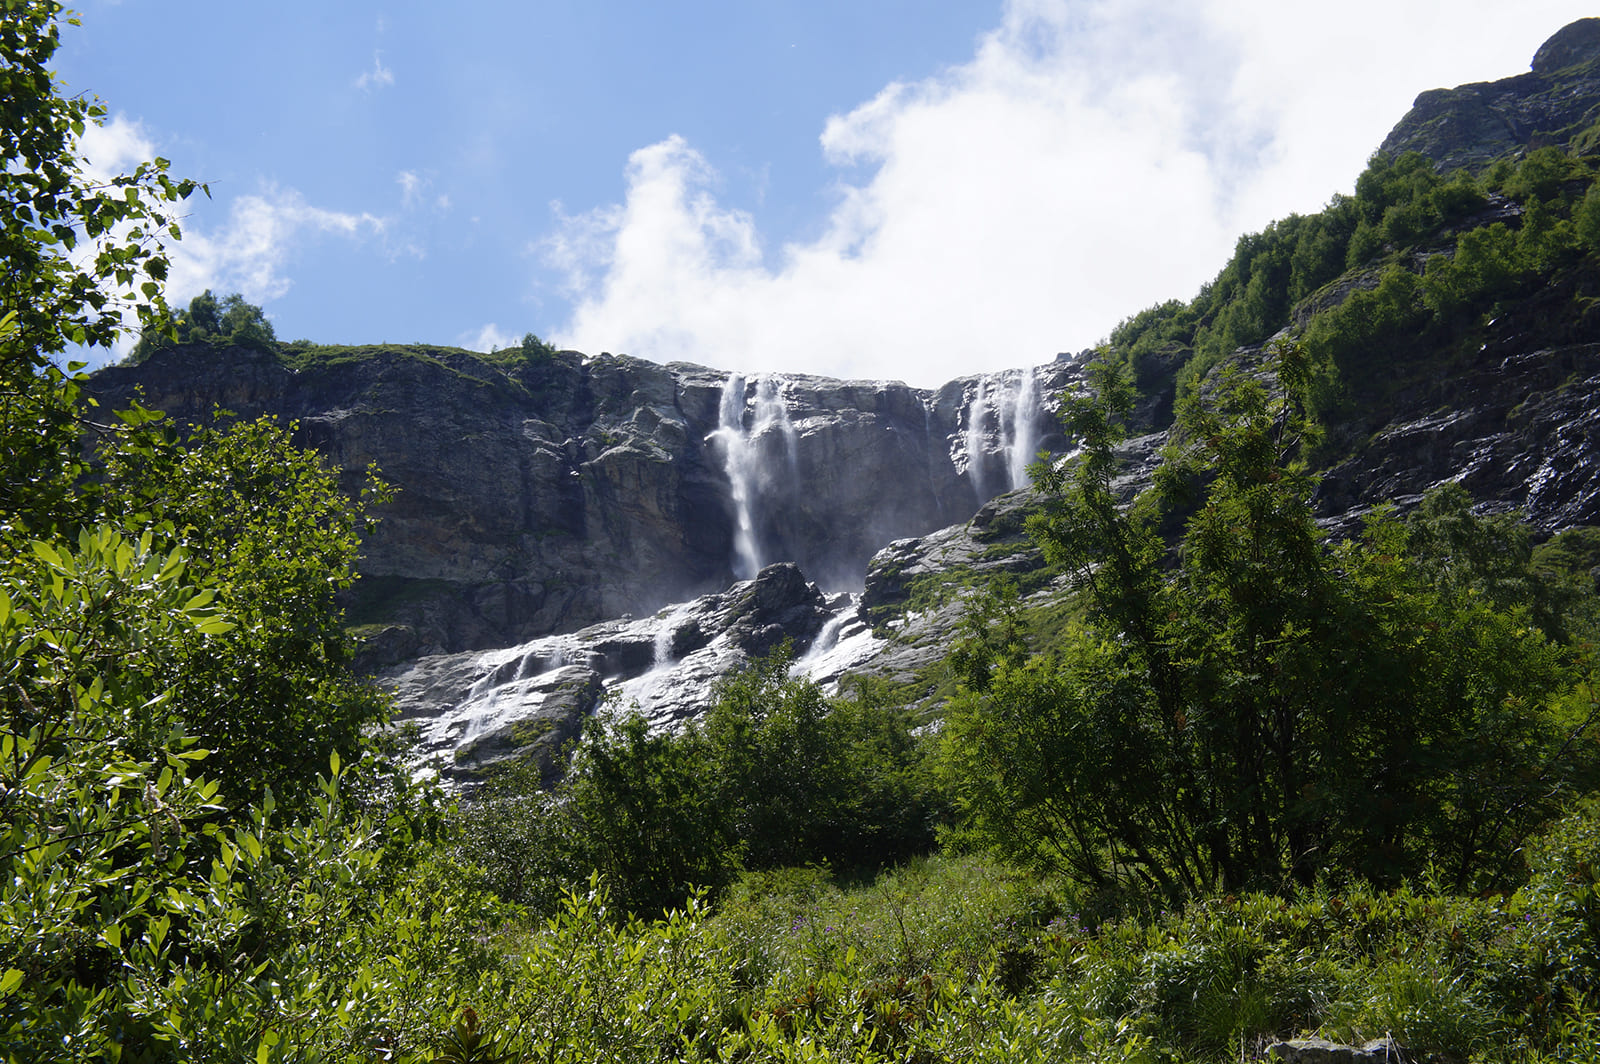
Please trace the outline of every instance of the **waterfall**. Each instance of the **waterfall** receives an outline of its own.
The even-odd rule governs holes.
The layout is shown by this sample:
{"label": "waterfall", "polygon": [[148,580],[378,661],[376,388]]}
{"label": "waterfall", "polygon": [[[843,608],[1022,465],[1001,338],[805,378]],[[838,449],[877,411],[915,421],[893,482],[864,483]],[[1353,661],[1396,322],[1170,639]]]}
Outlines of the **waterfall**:
{"label": "waterfall", "polygon": [[653,636],[653,662],[652,671],[659,670],[673,663],[673,647],[677,633],[686,618],[693,613],[696,603],[695,599],[676,605],[665,611]]}
{"label": "waterfall", "polygon": [[968,403],[967,420],[964,438],[968,476],[979,502],[986,502],[993,494],[985,466],[990,456],[991,436],[996,435],[998,454],[1004,461],[1006,484],[1000,490],[1014,490],[1029,486],[1027,468],[1035,459],[1040,437],[1038,426],[1041,407],[1041,398],[1035,369],[1029,367],[994,377],[983,375],[975,380]]}
{"label": "waterfall", "polygon": [[[754,406],[754,414],[751,432],[751,439],[759,438],[767,429],[774,429],[782,434],[787,470],[792,481],[798,477],[798,445],[797,432],[789,417],[787,407],[781,393],[779,382],[769,377],[763,377],[758,380]],[[771,477],[763,477],[763,486],[770,486]]]}
{"label": "waterfall", "polygon": [[787,473],[792,483],[798,472],[797,433],[789,417],[779,381],[767,377],[757,378],[750,425],[745,427],[746,380],[733,373],[724,385],[719,405],[719,426],[709,437],[719,447],[735,513],[733,572],[740,579],[752,579],[763,566],[763,553],[757,526],[757,511],[764,496],[777,481],[776,471],[770,467],[762,437],[774,431],[781,435]]}
{"label": "waterfall", "polygon": [[745,394],[745,378],[731,373],[723,388],[719,406],[719,425],[710,436],[721,450],[724,470],[728,478],[735,512],[734,547],[734,572],[741,579],[750,579],[759,570],[760,562],[753,519],[754,471],[755,461],[744,424]]}
{"label": "waterfall", "polygon": [[1035,371],[1031,366],[1021,369],[1016,388],[1007,390],[1001,417],[1010,488],[1015,490],[1029,486],[1028,467],[1035,459],[1039,441],[1038,420],[1040,402]]}
{"label": "waterfall", "polygon": [[854,615],[855,607],[853,598],[847,607],[840,609],[826,621],[803,656],[796,663],[797,670],[804,674],[809,666],[820,659],[836,646],[841,628]]}
{"label": "waterfall", "polygon": [[973,396],[968,406],[968,419],[965,440],[968,476],[979,502],[985,502],[988,498],[984,465],[987,452],[985,424],[988,412],[987,407],[988,377],[978,377],[975,383]]}

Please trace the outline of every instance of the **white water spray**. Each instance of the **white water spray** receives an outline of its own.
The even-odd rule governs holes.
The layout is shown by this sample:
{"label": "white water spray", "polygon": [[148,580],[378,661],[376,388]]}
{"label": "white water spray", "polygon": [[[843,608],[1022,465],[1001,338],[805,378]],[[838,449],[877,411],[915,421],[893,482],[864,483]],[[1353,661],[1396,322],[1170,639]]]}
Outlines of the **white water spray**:
{"label": "white water spray", "polygon": [[1004,460],[1006,483],[1000,490],[1014,490],[1029,486],[1028,467],[1035,459],[1038,448],[1041,399],[1035,368],[1028,367],[996,377],[982,376],[974,381],[968,405],[964,442],[969,480],[980,503],[986,502],[993,494],[985,465],[994,451]]}
{"label": "white water spray", "polygon": [[789,417],[779,381],[766,377],[757,379],[750,425],[745,428],[746,382],[740,375],[730,375],[724,386],[719,405],[719,426],[710,436],[721,450],[724,471],[728,478],[735,512],[734,573],[740,579],[753,579],[763,565],[763,553],[757,529],[757,511],[764,493],[775,483],[776,476],[767,459],[762,437],[772,431],[781,433],[787,472],[792,481],[797,472],[797,433]]}
{"label": "white water spray", "polygon": [[1024,367],[1014,388],[1007,388],[1004,394],[1001,412],[1001,422],[1010,489],[1015,490],[1029,486],[1028,467],[1035,459],[1038,448],[1038,417],[1040,404],[1036,376],[1033,367]]}
{"label": "white water spray", "polygon": [[982,503],[988,499],[984,463],[987,451],[986,438],[986,422],[988,415],[988,378],[984,376],[977,379],[974,386],[974,392],[968,408],[968,418],[965,441],[968,475],[978,500]]}
{"label": "white water spray", "polygon": [[854,603],[853,598],[849,606],[841,609],[826,621],[805,653],[795,665],[801,673],[808,673],[809,667],[824,656],[836,646],[841,628],[854,614]]}
{"label": "white water spray", "polygon": [[676,636],[685,619],[693,612],[696,602],[692,600],[674,606],[662,613],[653,637],[653,670],[659,670],[675,661],[673,650]]}

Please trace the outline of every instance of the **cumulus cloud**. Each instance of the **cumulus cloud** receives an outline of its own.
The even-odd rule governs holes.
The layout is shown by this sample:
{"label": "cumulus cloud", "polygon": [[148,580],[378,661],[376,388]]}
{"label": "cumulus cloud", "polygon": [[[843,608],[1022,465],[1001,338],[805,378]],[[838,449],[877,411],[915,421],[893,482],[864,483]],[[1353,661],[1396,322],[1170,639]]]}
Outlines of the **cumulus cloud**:
{"label": "cumulus cloud", "polygon": [[470,331],[458,337],[458,343],[469,350],[483,352],[491,352],[501,349],[515,346],[520,343],[520,338],[507,333],[500,329],[496,323],[490,322],[474,332]]}
{"label": "cumulus cloud", "polygon": [[374,50],[372,68],[363,72],[355,79],[354,83],[357,88],[365,91],[376,88],[386,87],[394,84],[394,75],[391,69],[385,67],[381,60],[381,51]]}
{"label": "cumulus cloud", "polygon": [[87,124],[83,133],[77,140],[77,152],[82,161],[84,174],[92,181],[97,183],[109,181],[113,177],[128,172],[141,163],[154,158],[156,154],[152,140],[142,124],[119,113],[99,124]]}
{"label": "cumulus cloud", "polygon": [[[188,209],[205,209],[206,225],[180,216],[183,239],[166,247],[170,268],[165,293],[170,304],[180,307],[209,287],[219,293],[239,292],[250,302],[265,304],[286,294],[292,285],[290,267],[295,254],[313,240],[329,237],[350,240],[380,239],[389,257],[420,253],[410,243],[388,241],[390,222],[373,214],[337,211],[309,204],[298,190],[268,185],[256,193],[234,197],[219,221],[203,198],[172,208],[181,216]],[[76,143],[85,176],[92,182],[106,182],[157,156],[159,150],[143,124],[118,114],[99,125],[89,124]],[[130,304],[124,316],[128,331],[109,353],[84,352],[85,358],[94,363],[126,354],[136,340],[137,319]],[[425,191],[426,180],[404,171],[398,178],[407,206]],[[97,245],[83,248],[85,258],[94,255]]]}
{"label": "cumulus cloud", "polygon": [[[207,288],[240,293],[253,302],[262,303],[286,294],[292,284],[286,268],[295,251],[309,239],[324,236],[358,239],[385,234],[387,221],[369,213],[342,212],[310,205],[297,190],[269,185],[257,193],[233,198],[223,219],[203,227],[183,219],[184,238],[167,249],[172,264],[166,293],[172,302],[181,304]],[[88,125],[76,145],[86,176],[93,181],[107,181],[157,156],[157,147],[142,124],[118,114],[101,125]],[[398,177],[406,200],[421,192],[422,179],[405,172]]]}
{"label": "cumulus cloud", "polygon": [[179,304],[207,288],[243,294],[247,300],[260,304],[285,295],[292,285],[286,268],[294,252],[309,239],[327,235],[355,239],[383,233],[385,220],[370,214],[334,211],[309,204],[297,190],[269,186],[259,193],[234,198],[223,223],[203,232],[186,228],[184,239],[172,248],[172,268],[168,286],[168,299]]}
{"label": "cumulus cloud", "polygon": [[547,263],[562,272],[575,309],[555,338],[564,345],[740,368],[899,377],[928,385],[959,374],[1040,361],[1096,342],[1119,320],[1163,298],[1188,298],[1223,265],[1237,236],[1292,211],[1315,211],[1335,192],[1349,190],[1365,159],[1421,89],[1518,73],[1545,35],[1583,12],[1573,0],[1531,0],[1506,33],[1502,9],[1483,0],[1442,7],[1422,0],[1354,0],[1338,8],[1249,0],[1011,0],[1000,26],[982,38],[970,60],[921,82],[892,84],[851,112],[826,119],[818,147],[840,173],[832,212],[816,239],[766,248],[755,216],[720,204],[716,172],[695,147],[676,135],[635,151],[627,164],[625,201],[570,215],[557,208],[557,231],[538,245]]}

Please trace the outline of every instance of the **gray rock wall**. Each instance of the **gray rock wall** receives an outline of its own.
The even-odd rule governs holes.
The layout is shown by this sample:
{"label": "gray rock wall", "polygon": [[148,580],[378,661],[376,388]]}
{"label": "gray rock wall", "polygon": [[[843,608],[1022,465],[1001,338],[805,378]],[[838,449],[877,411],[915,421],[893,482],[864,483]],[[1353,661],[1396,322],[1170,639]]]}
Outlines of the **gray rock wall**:
{"label": "gray rock wall", "polygon": [[[91,392],[114,406],[141,390],[146,404],[185,420],[206,419],[218,405],[246,418],[264,414],[298,422],[298,439],[318,449],[355,485],[370,462],[399,490],[366,545],[351,620],[385,627],[373,641],[376,663],[517,643],[718,590],[772,562],[794,562],[825,588],[859,587],[869,558],[884,543],[967,519],[985,499],[1008,488],[1018,452],[1061,443],[1049,411],[1072,375],[1066,362],[1038,367],[1032,400],[1018,410],[1022,373],[958,380],[933,393],[896,382],[844,381],[797,375],[741,379],[704,367],[564,352],[546,360],[501,363],[465,352],[418,348],[384,349],[296,369],[265,351],[195,345],[160,352],[141,366],[108,368],[94,375]],[[737,496],[729,462],[730,445],[755,465]]]}

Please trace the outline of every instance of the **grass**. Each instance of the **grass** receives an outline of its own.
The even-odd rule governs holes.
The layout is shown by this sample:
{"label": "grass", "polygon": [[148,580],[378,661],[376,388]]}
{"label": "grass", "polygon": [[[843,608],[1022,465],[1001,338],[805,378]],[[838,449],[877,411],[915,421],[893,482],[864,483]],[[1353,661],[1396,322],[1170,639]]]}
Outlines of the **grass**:
{"label": "grass", "polygon": [[529,1028],[517,1009],[542,1010],[553,996],[609,994],[604,1003],[571,1001],[587,1017],[583,1035],[621,1059],[1094,1061],[1213,1062],[1259,1059],[1274,1039],[1312,1034],[1350,1043],[1389,1035],[1419,1057],[1458,1062],[1592,1060],[1600,1009],[1600,816],[1591,810],[1568,819],[1528,848],[1529,882],[1512,895],[1457,897],[1418,886],[1389,892],[1317,889],[1290,898],[1260,893],[1212,898],[1142,917],[1091,919],[1070,886],[1039,880],[979,856],[932,856],[863,883],[841,884],[817,867],[747,875],[711,907],[700,901],[658,922],[621,921],[604,911],[604,890],[580,891],[555,918],[503,938],[503,954],[516,963],[495,1022],[506,1030]]}

